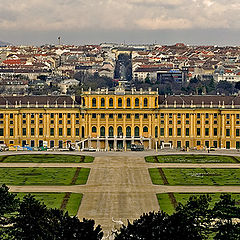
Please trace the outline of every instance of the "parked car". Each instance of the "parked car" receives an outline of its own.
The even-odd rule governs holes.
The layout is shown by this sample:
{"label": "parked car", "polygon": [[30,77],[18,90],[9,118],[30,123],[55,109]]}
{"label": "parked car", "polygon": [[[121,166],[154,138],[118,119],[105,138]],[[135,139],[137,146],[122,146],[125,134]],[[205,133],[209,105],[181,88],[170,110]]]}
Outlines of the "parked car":
{"label": "parked car", "polygon": [[1,153],[3,151],[8,151],[9,150],[8,146],[4,144],[0,144],[0,149]]}
{"label": "parked car", "polygon": [[132,144],[131,145],[131,151],[144,151],[144,145]]}

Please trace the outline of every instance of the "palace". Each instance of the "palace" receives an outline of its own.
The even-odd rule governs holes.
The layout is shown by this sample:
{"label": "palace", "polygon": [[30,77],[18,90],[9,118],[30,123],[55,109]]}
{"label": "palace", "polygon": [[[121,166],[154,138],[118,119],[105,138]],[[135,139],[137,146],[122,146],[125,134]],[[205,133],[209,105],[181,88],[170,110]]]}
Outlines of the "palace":
{"label": "palace", "polygon": [[64,148],[68,142],[75,143],[82,149],[91,148],[99,150],[129,150],[132,144],[143,144],[146,149],[151,149],[167,143],[176,148],[186,147],[195,148],[204,146],[227,149],[240,149],[240,96],[223,96],[219,95],[213,96],[200,95],[195,96],[191,95],[168,96],[158,95],[157,91],[147,90],[126,89],[121,85],[113,90],[103,89],[83,91],[81,97],[59,96],[0,96],[0,144],[37,147],[41,147],[44,143],[51,148],[57,147]]}

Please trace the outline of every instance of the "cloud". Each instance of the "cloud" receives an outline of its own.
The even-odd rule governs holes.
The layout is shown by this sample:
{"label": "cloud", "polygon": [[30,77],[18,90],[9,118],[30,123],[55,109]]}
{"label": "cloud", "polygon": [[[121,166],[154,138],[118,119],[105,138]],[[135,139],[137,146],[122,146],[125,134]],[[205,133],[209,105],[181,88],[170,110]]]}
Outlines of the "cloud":
{"label": "cloud", "polygon": [[67,31],[79,31],[88,29],[107,30],[117,30],[121,29],[128,30],[134,30],[149,29],[153,30],[164,29],[191,29],[200,28],[204,29],[211,28],[217,28],[240,29],[240,14],[239,16],[240,5],[239,0],[145,0],[57,0],[50,0],[46,1],[40,0],[7,0],[9,1],[0,0],[0,30],[48,31]]}

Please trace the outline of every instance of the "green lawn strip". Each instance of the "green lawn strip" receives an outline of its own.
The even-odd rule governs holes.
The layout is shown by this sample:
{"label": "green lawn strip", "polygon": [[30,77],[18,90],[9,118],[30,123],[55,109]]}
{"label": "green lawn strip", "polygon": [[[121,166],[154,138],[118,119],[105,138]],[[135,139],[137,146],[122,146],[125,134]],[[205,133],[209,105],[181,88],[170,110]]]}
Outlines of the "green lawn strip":
{"label": "green lawn strip", "polygon": [[153,156],[147,156],[146,158],[145,156],[145,161],[151,163],[156,163],[156,162]]}
{"label": "green lawn strip", "polygon": [[153,184],[162,185],[164,184],[159,172],[158,168],[149,168],[148,170]]}
{"label": "green lawn strip", "polygon": [[[233,157],[229,156],[208,155],[196,155],[190,154],[188,155],[159,155],[157,156],[159,163],[239,163]],[[144,159],[148,162],[155,163],[154,158],[153,156],[149,156]]]}
{"label": "green lawn strip", "polygon": [[[70,185],[73,177],[76,171],[76,168],[0,168],[0,184],[13,185]],[[82,168],[78,177],[79,184],[85,184],[89,173],[90,169]]]}
{"label": "green lawn strip", "polygon": [[94,158],[91,156],[71,155],[64,154],[66,155],[60,154],[23,154],[25,155],[20,155],[2,156],[0,158],[0,163],[2,158],[4,160],[1,162],[10,163],[88,163],[93,162]]}
{"label": "green lawn strip", "polygon": [[[59,209],[63,200],[65,193],[30,193],[32,195],[38,200],[45,203],[45,205],[49,208],[55,208]],[[73,216],[77,214],[83,195],[84,194],[72,193],[69,200],[67,205],[65,211],[68,211],[69,215]],[[17,197],[18,197],[22,200],[24,196],[28,194],[28,193],[17,193]]]}
{"label": "green lawn strip", "polygon": [[164,194],[157,194],[157,198],[159,203],[160,209],[161,210],[169,214],[172,214],[174,212],[174,208],[172,204],[168,194],[166,193],[162,193]]}
{"label": "green lawn strip", "polygon": [[225,169],[203,168],[163,168],[163,170],[168,180],[170,186],[171,185],[210,185],[208,186],[217,185],[240,185],[240,169]]}
{"label": "green lawn strip", "polygon": [[65,211],[68,211],[69,215],[73,216],[77,215],[78,210],[80,206],[82,200],[83,194],[73,193],[71,194],[66,207]]}
{"label": "green lawn strip", "polygon": [[90,169],[88,168],[82,168],[81,167],[80,172],[75,184],[78,185],[82,185],[87,183],[88,178],[90,171]]}
{"label": "green lawn strip", "polygon": [[90,156],[84,156],[84,163],[92,163],[94,161],[94,157]]}

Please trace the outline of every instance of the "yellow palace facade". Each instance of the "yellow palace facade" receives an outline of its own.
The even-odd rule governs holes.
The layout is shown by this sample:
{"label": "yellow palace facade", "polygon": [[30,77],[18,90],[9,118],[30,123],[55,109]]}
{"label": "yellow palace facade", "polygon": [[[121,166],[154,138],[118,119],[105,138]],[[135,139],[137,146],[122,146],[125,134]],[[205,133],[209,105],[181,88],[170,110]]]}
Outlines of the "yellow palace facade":
{"label": "yellow palace facade", "polygon": [[240,96],[234,96],[163,96],[150,89],[146,90],[126,89],[120,86],[112,90],[106,89],[90,90],[83,92],[81,97],[59,96],[0,96],[0,144],[5,144],[9,146],[21,146],[40,147],[44,145],[50,148],[65,148],[68,142],[75,143],[81,150],[92,148],[98,150],[127,150],[131,148],[131,144],[143,144],[145,149],[152,149],[156,147],[169,146],[175,148],[190,147],[188,148],[209,147],[228,149],[240,149]]}

